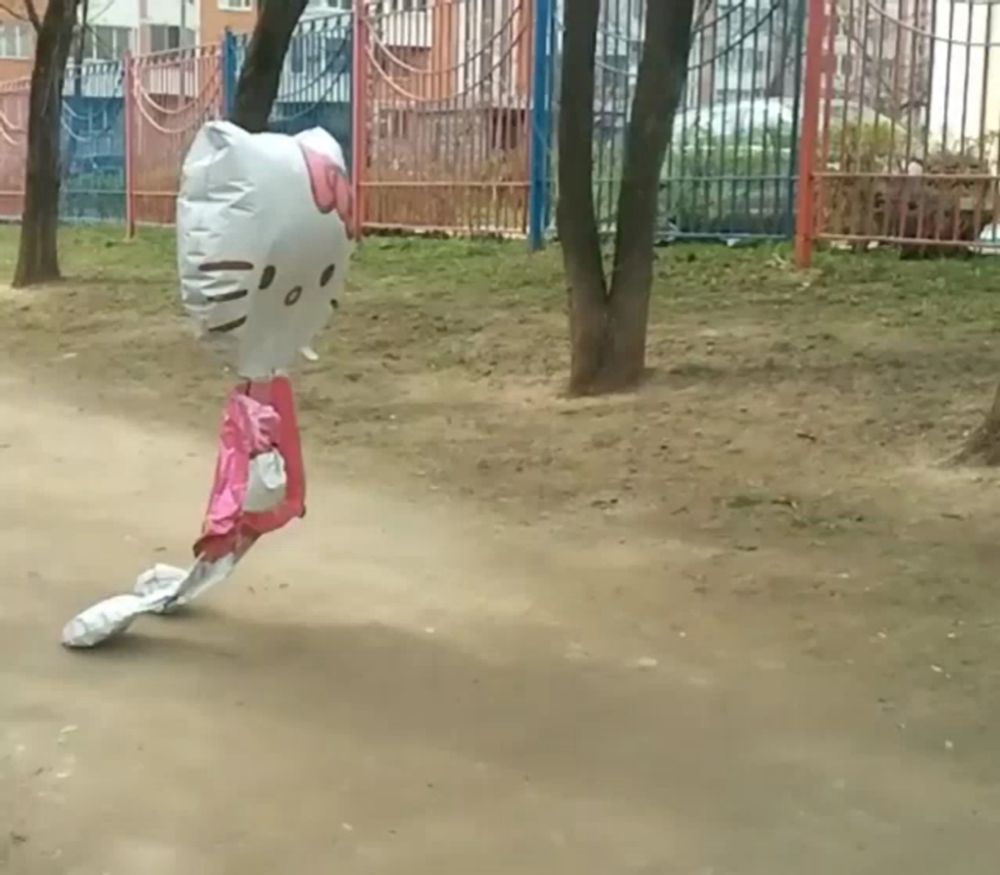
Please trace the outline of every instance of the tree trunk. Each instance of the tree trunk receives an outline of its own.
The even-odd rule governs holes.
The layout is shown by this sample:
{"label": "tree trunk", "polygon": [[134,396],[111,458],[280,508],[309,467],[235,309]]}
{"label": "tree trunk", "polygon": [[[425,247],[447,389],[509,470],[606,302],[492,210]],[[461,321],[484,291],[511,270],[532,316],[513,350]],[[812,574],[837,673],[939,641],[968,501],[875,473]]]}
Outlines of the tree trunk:
{"label": "tree trunk", "polygon": [[262,4],[238,82],[234,103],[232,122],[255,134],[266,131],[271,110],[277,95],[282,69],[294,30],[307,4],[307,0],[271,0]]}
{"label": "tree trunk", "polygon": [[[772,21],[778,21],[777,9],[782,9],[780,36],[776,39],[772,34],[772,45],[777,42],[777,50],[773,51],[770,69],[768,75],[768,80],[763,93],[763,98],[780,98],[785,96],[788,68],[793,56],[793,50],[797,47],[798,39],[797,27],[793,26],[792,22],[796,20],[791,13],[795,11],[788,0],[783,0],[780,6],[776,6],[773,12],[768,12],[767,16],[772,16]],[[798,0],[799,3],[807,0]]]}
{"label": "tree trunk", "polygon": [[610,292],[611,315],[607,349],[605,354],[603,382],[612,388],[627,388],[638,384],[644,373],[649,307],[653,276],[655,231],[660,185],[660,174],[671,137],[674,117],[682,99],[691,41],[694,0],[673,0],[647,4],[644,47],[639,67],[628,130],[618,205],[614,264]]}
{"label": "tree trunk", "polygon": [[991,408],[982,424],[970,434],[963,447],[952,459],[952,464],[977,464],[991,466],[1000,465],[1000,384],[996,390]]}
{"label": "tree trunk", "polygon": [[654,239],[661,170],[686,78],[694,0],[675,0],[647,3],[644,42],[627,133],[618,210],[613,269],[610,284],[605,277],[594,206],[592,168],[595,52],[600,0],[575,0],[566,4],[559,130],[559,198],[557,220],[570,292],[571,394],[588,394],[629,389],[639,384],[645,370],[646,339],[654,260]]}
{"label": "tree trunk", "polygon": [[76,19],[77,0],[51,0],[37,29],[36,53],[31,78],[24,205],[17,264],[12,285],[19,288],[60,278],[57,242],[60,187],[61,183],[60,144],[62,97],[66,66]]}
{"label": "tree trunk", "polygon": [[575,394],[585,393],[592,387],[601,371],[608,318],[607,293],[595,212],[593,185],[593,149],[595,74],[594,69],[600,0],[575,0],[566,4],[560,93],[557,225],[569,287],[569,312],[571,355],[570,391]]}

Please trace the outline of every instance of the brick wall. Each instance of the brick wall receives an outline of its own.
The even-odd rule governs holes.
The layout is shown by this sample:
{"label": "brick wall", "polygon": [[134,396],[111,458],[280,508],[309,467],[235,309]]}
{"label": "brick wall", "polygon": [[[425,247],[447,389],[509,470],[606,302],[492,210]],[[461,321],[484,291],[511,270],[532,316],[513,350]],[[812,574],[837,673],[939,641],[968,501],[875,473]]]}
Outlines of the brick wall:
{"label": "brick wall", "polygon": [[[16,59],[0,57],[0,81],[4,81],[29,76],[32,68],[32,58]],[[8,23],[25,24],[22,20],[11,15],[7,10],[0,8],[0,23]],[[46,0],[36,0],[36,7],[41,16],[47,4]],[[14,9],[21,9],[21,4],[17,0],[10,4]],[[31,31],[31,39],[34,39],[33,29]],[[31,29],[30,23],[27,27]]]}
{"label": "brick wall", "polygon": [[232,11],[220,8],[220,0],[201,0],[201,9],[199,27],[199,43],[204,44],[218,43],[222,38],[224,32],[227,28],[236,33],[246,33],[252,30],[256,20],[256,13],[255,9],[244,11]]}

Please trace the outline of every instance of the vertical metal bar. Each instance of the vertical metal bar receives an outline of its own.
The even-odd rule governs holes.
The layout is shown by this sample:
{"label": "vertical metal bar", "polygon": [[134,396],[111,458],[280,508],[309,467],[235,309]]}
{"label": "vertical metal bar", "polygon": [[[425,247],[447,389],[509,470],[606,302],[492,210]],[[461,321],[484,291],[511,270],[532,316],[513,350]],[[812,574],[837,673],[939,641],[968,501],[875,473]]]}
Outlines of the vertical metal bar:
{"label": "vertical metal bar", "polygon": [[953,53],[956,4],[955,0],[948,0],[949,6],[947,40],[945,54],[945,82],[944,93],[945,97],[941,139],[943,148],[948,149],[948,114],[951,92],[951,72]]}
{"label": "vertical metal bar", "polygon": [[[800,172],[799,162],[800,156],[800,116],[802,107],[803,77],[803,51],[805,38],[806,0],[796,0],[795,28],[796,28],[793,105],[791,139],[787,168],[786,195],[786,210],[782,230],[792,233],[795,226],[793,221],[795,201],[797,190],[795,180],[797,172]],[[800,177],[798,185],[802,184]]]}
{"label": "vertical metal bar", "polygon": [[964,154],[966,145],[966,131],[968,120],[969,98],[969,89],[971,80],[973,29],[974,16],[978,6],[973,4],[969,4],[966,11],[968,16],[965,45],[965,64],[963,88],[960,142],[960,151]]}
{"label": "vertical metal bar", "polygon": [[535,0],[533,11],[533,36],[531,110],[529,221],[528,235],[531,251],[539,251],[544,247],[545,216],[547,212],[548,182],[548,165],[551,136],[551,116],[549,103],[551,59],[549,53],[552,0]]}
{"label": "vertical metal bar", "polygon": [[[783,98],[784,57],[778,56],[780,82],[777,95],[772,95],[770,87],[775,68],[775,22],[780,21],[782,39],[786,33],[788,0],[781,0],[781,15],[779,20],[777,5],[769,12],[765,11],[763,18],[758,14],[757,33],[767,22],[767,32],[762,64],[758,65],[757,50],[755,45],[754,80],[753,97],[755,101],[759,92],[765,117],[760,156],[756,174],[758,184],[755,188],[758,199],[758,213],[762,220],[758,227],[760,231],[774,233],[777,229],[773,226],[777,216],[776,199],[770,203],[771,185],[767,177],[779,175],[777,167],[780,148],[774,141],[775,136],[780,137],[782,117],[779,112],[777,119],[777,132],[771,127],[768,109],[770,97]],[[772,170],[772,158],[775,166]]]}
{"label": "vertical metal bar", "polygon": [[229,28],[225,29],[222,40],[222,88],[224,117],[228,119],[232,117],[235,104],[237,77],[237,42],[236,37]]}
{"label": "vertical metal bar", "polygon": [[[879,224],[877,220],[877,197],[880,187],[884,187],[883,210],[887,212],[887,202],[888,188],[891,184],[891,153],[885,167],[878,167],[877,163],[881,161],[879,136],[882,115],[888,115],[881,111],[884,87],[883,73],[886,41],[885,37],[886,15],[884,8],[877,8],[878,24],[877,52],[875,62],[875,89],[871,101],[875,113],[874,130],[875,141],[873,145],[874,152],[871,171],[885,174],[872,177],[869,192],[870,200],[867,208],[864,212],[864,235],[878,236]],[[887,122],[891,131],[895,123],[893,117],[889,115]]]}
{"label": "vertical metal bar", "polygon": [[[981,84],[980,119],[978,136],[977,173],[989,173],[990,167],[986,158],[988,93],[990,80],[989,75],[991,50],[994,45],[992,41],[992,14],[993,4],[988,4],[986,8],[983,41],[983,70]],[[986,197],[991,187],[995,188],[995,182],[981,181],[978,185],[973,227],[976,237],[981,233],[980,227],[982,223]],[[996,246],[996,222],[998,218],[995,214],[991,218],[992,228],[991,232],[992,242]]]}
{"label": "vertical metal bar", "polygon": [[911,183],[909,178],[911,165],[913,158],[913,141],[914,103],[916,88],[916,73],[918,66],[918,33],[920,29],[920,16],[921,0],[913,0],[912,21],[908,23],[910,28],[908,60],[909,68],[906,95],[906,113],[905,118],[906,130],[904,152],[901,168],[907,177],[900,187],[898,226],[894,232],[890,228],[890,234],[900,238],[904,236],[909,207]]}
{"label": "vertical metal bar", "polygon": [[834,64],[836,38],[838,30],[838,17],[836,3],[832,1],[829,16],[826,22],[826,35],[825,58],[821,75],[822,115],[820,116],[817,156],[819,171],[816,175],[814,190],[814,232],[823,226],[826,215],[826,180],[824,172],[829,160],[830,151],[832,103],[834,88],[834,78],[836,71]]}
{"label": "vertical metal bar", "polygon": [[[977,6],[970,3],[966,8],[967,19],[966,36],[964,50],[964,74],[959,152],[960,156],[960,161],[965,162],[968,158],[966,142],[966,130],[968,122],[969,98],[969,89],[971,77],[973,29],[974,16]],[[953,209],[951,239],[955,240],[959,239],[963,205],[962,193],[965,187],[959,180],[959,186],[953,189],[955,200]],[[969,172],[969,167],[960,165],[958,173]]]}
{"label": "vertical metal bar", "polygon": [[[749,231],[755,233],[760,229],[760,212],[758,208],[756,220],[750,220],[753,214],[751,206],[751,192],[753,188],[755,149],[753,134],[757,106],[759,106],[764,114],[762,133],[762,153],[757,161],[766,168],[767,108],[766,102],[757,100],[758,89],[757,84],[760,72],[760,32],[764,22],[761,20],[759,8],[755,7],[753,17],[753,36],[751,46],[750,93],[751,134],[746,157],[745,204],[746,215],[744,220]],[[764,196],[760,196],[760,206]]]}
{"label": "vertical metal bar", "polygon": [[[546,95],[551,117],[551,108],[554,104],[555,96],[555,78],[557,59],[556,51],[557,39],[557,28],[561,20],[556,13],[559,0],[553,0],[549,27],[550,33],[548,48],[548,54],[550,61],[549,82],[547,96]],[[546,228],[550,227],[553,215],[555,176],[552,172],[552,164],[554,153],[552,146],[552,134],[555,129],[555,120],[550,117],[550,149],[547,157],[548,179],[545,203],[546,208],[544,220]]]}
{"label": "vertical metal bar", "polygon": [[[862,171],[866,170],[866,145],[864,141],[865,129],[864,118],[866,102],[866,87],[871,74],[872,62],[869,56],[869,28],[871,0],[861,0],[860,52],[861,68],[858,84],[857,103],[857,120],[854,131],[854,153],[859,165],[858,169]],[[865,203],[870,200],[873,187],[873,177],[861,175],[858,179],[857,190],[857,208],[850,217],[847,233],[855,236],[863,234],[863,230],[867,225],[869,210]],[[877,135],[877,121],[873,127]],[[876,69],[876,80],[879,73]]]}
{"label": "vertical metal bar", "polygon": [[[736,98],[733,139],[732,167],[727,169],[724,157],[721,169],[724,174],[730,177],[729,186],[729,217],[722,217],[720,228],[733,220],[737,211],[737,197],[738,179],[737,174],[741,163],[739,152],[743,138],[740,128],[743,120],[741,112],[742,98],[742,85],[744,81],[744,61],[746,50],[746,23],[747,1],[740,2],[739,38],[736,50],[737,63]],[[754,110],[751,105],[748,136],[752,139]]]}
{"label": "vertical metal bar", "polygon": [[885,198],[882,220],[879,235],[884,238],[891,235],[893,194],[901,203],[903,200],[905,180],[899,180],[899,164],[896,153],[896,136],[902,104],[900,97],[900,89],[901,69],[905,58],[901,38],[906,10],[905,0],[900,0],[898,18],[894,21],[895,31],[895,40],[892,58],[892,72],[889,102],[891,111],[889,135],[889,153],[887,170],[891,175],[887,181],[887,194]]}
{"label": "vertical metal bar", "polygon": [[549,29],[552,25],[552,0],[536,0],[532,10],[534,35],[532,59],[530,171],[529,176],[531,181],[528,199],[528,244],[535,253],[545,245],[545,216],[547,212],[549,156],[552,131],[549,103],[550,86],[549,77],[552,61],[549,55],[550,34]]}
{"label": "vertical metal bar", "polygon": [[[608,172],[606,165],[608,148],[605,132],[607,106],[608,41],[611,24],[608,19],[609,11],[605,2],[601,9],[595,43],[595,91],[596,105],[590,110],[597,113],[594,128],[596,140],[591,146],[595,168],[595,183],[596,187],[595,200],[598,228],[603,231],[606,221],[610,222],[615,215],[613,204],[613,196],[609,189],[612,184],[609,180],[614,174]],[[616,140],[611,149],[612,161],[620,161]]]}
{"label": "vertical metal bar", "polygon": [[366,132],[367,60],[368,38],[367,31],[366,0],[354,0],[354,12],[352,50],[352,160],[351,175],[354,205],[354,222],[353,235],[356,240],[360,240],[363,233],[365,213],[364,193],[363,184],[367,158],[366,153],[367,139]]}
{"label": "vertical metal bar", "polygon": [[[731,78],[730,69],[731,42],[730,38],[733,10],[730,6],[725,15],[724,48],[713,56],[712,71],[713,85],[716,64],[722,63],[723,76],[721,124],[721,132],[716,153],[714,137],[710,127],[711,168],[710,172],[717,177],[718,205],[718,213],[711,218],[717,221],[721,215],[726,196],[724,171],[727,151],[727,124],[729,96]],[[711,119],[713,123],[715,119],[714,109],[717,93],[714,88],[709,101]],[[717,18],[715,27],[719,27]],[[718,46],[718,36],[715,41]]]}
{"label": "vertical metal bar", "polygon": [[126,211],[126,237],[130,239],[134,238],[136,231],[135,202],[135,188],[136,184],[134,158],[136,145],[135,140],[135,66],[136,62],[128,50],[123,57],[124,71],[124,133],[125,155]]}
{"label": "vertical metal bar", "polygon": [[795,256],[797,265],[802,269],[811,265],[813,235],[815,226],[813,186],[814,182],[820,91],[820,80],[823,62],[823,39],[826,21],[825,0],[809,0],[808,29],[806,44],[806,60],[802,133],[800,145],[799,169],[798,208],[796,220]]}

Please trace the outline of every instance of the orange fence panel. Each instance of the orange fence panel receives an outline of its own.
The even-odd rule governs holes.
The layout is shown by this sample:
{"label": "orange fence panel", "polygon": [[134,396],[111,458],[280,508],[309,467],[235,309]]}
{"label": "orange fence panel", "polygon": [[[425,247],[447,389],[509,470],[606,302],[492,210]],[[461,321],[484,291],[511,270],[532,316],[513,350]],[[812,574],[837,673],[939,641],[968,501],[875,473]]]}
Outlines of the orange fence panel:
{"label": "orange fence panel", "polygon": [[24,79],[0,83],[0,217],[18,217],[22,214],[27,150],[27,134],[30,88],[30,80]]}
{"label": "orange fence panel", "polygon": [[948,0],[820,0],[820,15],[810,16],[811,44],[820,45],[815,153],[809,180],[814,198],[812,217],[800,215],[807,236],[863,248],[876,243],[893,244],[914,255],[947,250],[966,251],[1000,243],[1000,151],[1000,5]]}
{"label": "orange fence panel", "polygon": [[128,88],[130,101],[126,122],[127,130],[130,215],[134,223],[164,225],[174,223],[181,168],[187,151],[199,129],[206,121],[223,117],[223,78],[220,46],[202,46],[196,48],[159,53],[132,60]]}
{"label": "orange fence panel", "polygon": [[499,0],[486,4],[472,0],[428,0],[425,6],[406,8],[365,0],[361,5],[359,87],[364,110],[360,201],[365,228],[426,230],[519,236],[526,233],[529,186],[531,59],[532,41],[531,0]]}

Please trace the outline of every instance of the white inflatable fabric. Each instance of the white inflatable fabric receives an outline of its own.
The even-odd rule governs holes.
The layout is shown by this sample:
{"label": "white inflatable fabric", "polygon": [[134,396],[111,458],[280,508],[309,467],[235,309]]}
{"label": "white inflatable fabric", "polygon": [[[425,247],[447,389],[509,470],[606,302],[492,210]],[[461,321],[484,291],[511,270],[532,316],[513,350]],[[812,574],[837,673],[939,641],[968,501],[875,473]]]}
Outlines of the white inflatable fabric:
{"label": "white inflatable fabric", "polygon": [[[189,603],[206,591],[225,580],[253,544],[249,542],[240,550],[213,561],[200,558],[187,570],[159,563],[138,576],[131,594],[116,595],[103,600],[82,611],[65,625],[61,639],[65,646],[71,648],[91,648],[125,632],[136,617],[146,614],[168,614]],[[265,510],[283,500],[286,485],[284,462],[278,452],[257,456],[250,465],[248,491],[252,495],[258,510]]]}
{"label": "white inflatable fabric", "polygon": [[344,287],[352,245],[353,203],[341,147],[331,135],[318,127],[293,137],[277,134],[250,134],[229,122],[210,122],[200,130],[185,160],[177,208],[178,264],[183,304],[198,325],[201,337],[245,378],[263,380],[290,369],[300,352],[311,355],[310,342],[331,316]]}
{"label": "white inflatable fabric", "polygon": [[223,581],[230,575],[243,554],[230,554],[212,562],[199,558],[191,568],[186,570],[167,565],[159,564],[141,574],[136,581],[132,594],[116,595],[98,602],[73,618],[63,629],[62,643],[69,648],[91,648],[125,632],[136,617],[146,614],[168,614],[187,604],[207,589]]}
{"label": "white inflatable fabric", "polygon": [[[314,359],[309,343],[329,319],[344,286],[352,244],[353,206],[342,151],[335,139],[319,128],[292,137],[274,134],[250,134],[227,122],[210,122],[201,129],[185,161],[177,212],[178,260],[182,299],[209,345],[223,353],[242,378],[265,381],[289,370],[300,352]],[[138,615],[170,613],[228,577],[253,542],[248,540],[234,552],[212,562],[200,557],[189,570],[158,564],[138,577],[132,593],[110,597],[81,612],[63,628],[62,641],[68,648],[92,647],[125,631]],[[259,454],[251,460],[244,511],[264,511],[283,502],[287,488],[285,461],[277,450]]]}

